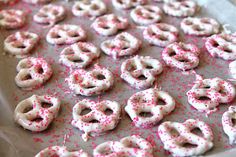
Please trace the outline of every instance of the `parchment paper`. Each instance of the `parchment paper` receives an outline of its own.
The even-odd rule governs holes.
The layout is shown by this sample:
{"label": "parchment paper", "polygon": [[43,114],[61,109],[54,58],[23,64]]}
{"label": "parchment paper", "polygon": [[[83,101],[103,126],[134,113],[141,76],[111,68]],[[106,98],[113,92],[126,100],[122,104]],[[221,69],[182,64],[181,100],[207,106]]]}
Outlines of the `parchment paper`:
{"label": "parchment paper", "polygon": [[[15,85],[14,78],[16,75],[16,67],[18,59],[4,55],[2,55],[3,51],[3,40],[9,35],[19,30],[5,31],[7,30],[0,30],[0,122],[0,157],[32,157],[41,150],[49,146],[56,145],[66,145],[70,150],[83,149],[91,154],[94,147],[103,142],[110,140],[118,140],[126,136],[133,134],[138,134],[145,138],[152,143],[155,149],[155,156],[169,156],[170,154],[163,149],[163,145],[160,140],[157,131],[157,126],[150,129],[139,129],[133,126],[127,115],[123,112],[121,121],[115,129],[107,134],[99,137],[91,138],[88,142],[84,142],[81,138],[82,132],[70,125],[72,108],[76,102],[85,98],[97,101],[106,99],[118,101],[124,107],[128,98],[133,94],[139,90],[134,89],[120,79],[120,65],[126,58],[115,61],[109,57],[102,53],[100,58],[92,64],[98,63],[110,69],[116,77],[115,85],[111,90],[100,96],[96,97],[73,96],[64,80],[69,74],[68,70],[58,63],[60,51],[67,46],[53,46],[46,43],[45,36],[49,29],[32,21],[32,17],[41,6],[28,4],[20,2],[15,5],[9,6],[0,6],[0,9],[15,8],[21,9],[29,13],[27,17],[27,25],[20,30],[28,30],[39,34],[41,38],[40,44],[36,48],[31,56],[37,56],[44,57],[52,66],[54,74],[52,78],[40,89],[29,92],[24,92]],[[208,118],[203,114],[191,108],[187,101],[186,93],[192,86],[195,76],[192,72],[185,72],[164,66],[164,70],[162,74],[157,77],[158,87],[170,93],[175,98],[177,105],[173,113],[163,119],[164,122],[168,120],[182,122],[189,118],[200,119],[208,123],[214,132],[214,148],[205,154],[212,156],[235,156],[236,151],[228,143],[228,138],[223,132],[221,121],[222,113],[226,111],[228,107],[235,103],[220,105],[219,110]],[[57,96],[62,100],[61,111],[58,117],[54,120],[52,124],[46,131],[39,133],[33,133],[22,128],[13,122],[13,113],[16,106],[20,101],[32,95],[33,94],[51,94]],[[205,39],[195,37],[185,36],[181,33],[180,40],[186,42],[191,42],[197,44],[202,50],[200,57],[200,65],[194,70],[199,74],[203,75],[205,78],[220,77],[224,79],[229,79],[228,66],[229,62],[210,57],[203,45]],[[202,7],[200,11],[196,16],[208,16],[213,17],[220,21],[222,25],[229,24],[228,28],[235,32],[236,28],[236,9],[232,1],[222,0],[199,0],[198,3]],[[87,31],[88,37],[87,41],[94,43],[98,47],[102,41],[113,37],[103,37],[98,35],[89,27],[93,21],[85,17],[84,18],[74,17],[70,11],[73,1],[54,1],[53,4],[61,4],[67,8],[67,17],[60,24],[66,23],[77,24],[81,25]],[[130,18],[129,11],[118,11],[112,8],[110,0],[104,0],[109,8],[108,13],[114,12],[119,15],[129,18],[131,25],[127,31],[134,35],[143,41],[142,49],[137,53],[140,55],[149,55],[159,59],[165,65],[161,58],[161,53],[162,49],[154,46],[150,46],[142,37],[142,29],[136,27]],[[165,15],[163,21],[178,26],[181,18],[176,18]],[[162,7],[161,3],[148,2],[151,4]]]}

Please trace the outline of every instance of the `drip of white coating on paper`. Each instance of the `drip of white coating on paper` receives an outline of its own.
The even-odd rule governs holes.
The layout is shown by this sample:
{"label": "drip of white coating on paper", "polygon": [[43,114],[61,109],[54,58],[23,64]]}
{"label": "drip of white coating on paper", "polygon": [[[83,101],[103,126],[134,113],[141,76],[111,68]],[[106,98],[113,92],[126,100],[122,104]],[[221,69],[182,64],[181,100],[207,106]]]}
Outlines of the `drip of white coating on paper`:
{"label": "drip of white coating on paper", "polygon": [[86,142],[88,141],[89,137],[89,133],[88,132],[84,132],[86,133],[82,134],[81,138]]}
{"label": "drip of white coating on paper", "polygon": [[230,25],[228,24],[224,24],[223,27],[223,31],[227,34],[231,34],[232,32],[230,29]]}
{"label": "drip of white coating on paper", "polygon": [[206,112],[206,117],[208,118],[210,114],[211,114],[217,111],[219,109],[215,108]]}
{"label": "drip of white coating on paper", "polygon": [[63,146],[67,145],[66,144],[66,142],[69,137],[69,135],[67,134],[65,134],[63,140]]}

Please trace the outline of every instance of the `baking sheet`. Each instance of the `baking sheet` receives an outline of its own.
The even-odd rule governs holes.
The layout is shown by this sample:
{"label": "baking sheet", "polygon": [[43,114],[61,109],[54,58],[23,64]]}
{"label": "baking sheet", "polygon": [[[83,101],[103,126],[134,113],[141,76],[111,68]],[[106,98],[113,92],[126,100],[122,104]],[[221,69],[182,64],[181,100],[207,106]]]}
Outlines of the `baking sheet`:
{"label": "baking sheet", "polygon": [[[138,134],[145,138],[152,143],[155,149],[155,156],[170,156],[170,154],[163,149],[163,145],[160,140],[157,131],[158,126],[148,129],[141,129],[134,127],[127,115],[123,112],[121,121],[115,129],[107,134],[99,137],[91,138],[88,142],[84,142],[81,137],[82,133],[79,129],[73,128],[70,124],[72,117],[71,111],[76,102],[85,98],[97,101],[108,99],[117,101],[124,107],[128,98],[133,94],[139,90],[133,89],[119,78],[120,72],[120,65],[126,59],[121,59],[116,61],[102,53],[100,58],[95,62],[110,69],[115,74],[116,84],[111,90],[100,96],[96,97],[86,97],[73,95],[64,81],[70,71],[58,63],[59,55],[61,51],[65,46],[53,46],[46,43],[45,36],[49,29],[32,21],[32,17],[41,6],[28,4],[21,2],[11,6],[0,6],[0,9],[14,8],[21,9],[29,13],[27,19],[27,25],[20,30],[28,30],[36,33],[40,35],[41,39],[40,43],[33,52],[32,56],[43,57],[51,64],[54,72],[53,77],[41,88],[32,92],[26,92],[21,90],[15,85],[14,78],[16,74],[16,67],[18,60],[12,57],[2,55],[3,49],[3,40],[9,35],[19,30],[14,30],[8,31],[0,30],[0,126],[0,157],[29,157],[33,156],[46,147],[54,145],[66,145],[70,150],[83,149],[91,154],[94,147],[103,142],[110,140],[118,140],[126,136],[133,134]],[[203,114],[191,108],[187,101],[186,93],[192,86],[195,76],[192,72],[184,72],[164,66],[163,73],[157,77],[158,86],[163,90],[168,92],[175,98],[177,105],[173,113],[163,119],[164,122],[168,120],[182,122],[190,118],[199,119],[208,123],[214,132],[214,148],[205,154],[211,156],[225,156],[234,156],[235,151],[233,146],[229,146],[227,137],[223,132],[221,121],[222,113],[226,111],[229,106],[235,103],[220,105],[219,110],[208,118]],[[50,94],[59,97],[62,101],[61,110],[59,116],[55,119],[50,127],[46,131],[39,133],[33,133],[23,129],[13,121],[13,113],[16,106],[20,101],[32,95],[33,94]],[[196,43],[202,51],[200,55],[200,64],[195,70],[197,73],[202,75],[206,78],[216,77],[217,76],[226,79],[230,78],[228,71],[228,62],[210,57],[203,45],[204,39],[196,37],[184,36],[181,31],[180,41]],[[198,2],[202,7],[201,12],[196,16],[208,16],[213,17],[220,21],[222,25],[227,24],[229,29],[236,32],[236,21],[234,20],[236,16],[235,7],[232,1],[222,0],[218,1],[212,0],[199,0]],[[67,11],[67,17],[60,24],[66,23],[73,24],[80,24],[87,32],[88,37],[87,41],[94,43],[98,47],[102,41],[113,37],[103,37],[95,34],[94,30],[89,27],[93,21],[85,17],[84,18],[74,17],[70,11],[73,1],[54,1],[53,4],[60,4],[66,7]],[[142,49],[137,53],[144,56],[149,55],[159,59],[165,65],[161,58],[161,48],[150,46],[142,37],[142,29],[136,27],[129,16],[129,11],[118,11],[112,8],[110,0],[104,0],[108,6],[109,9],[108,13],[114,12],[119,15],[129,18],[131,25],[127,31],[134,35],[143,41]],[[180,18],[176,18],[165,15],[163,21],[175,25],[179,27]],[[148,2],[154,4],[162,7],[161,3]]]}

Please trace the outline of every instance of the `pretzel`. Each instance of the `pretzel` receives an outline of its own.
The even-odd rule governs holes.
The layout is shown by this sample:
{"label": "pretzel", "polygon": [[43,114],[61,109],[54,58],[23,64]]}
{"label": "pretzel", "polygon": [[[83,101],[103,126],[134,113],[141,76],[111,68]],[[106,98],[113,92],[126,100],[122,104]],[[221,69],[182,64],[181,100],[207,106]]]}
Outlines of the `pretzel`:
{"label": "pretzel", "polygon": [[232,61],[229,65],[229,70],[231,75],[235,80],[236,78],[236,61]]}
{"label": "pretzel", "polygon": [[21,27],[25,24],[26,20],[26,16],[24,12],[20,10],[10,9],[8,10],[1,10],[0,13],[0,28],[3,27],[1,28],[10,29],[16,29]]}
{"label": "pretzel", "polygon": [[60,108],[60,100],[55,97],[50,96],[48,95],[40,96],[36,95],[32,95],[32,96],[20,102],[17,106],[14,112],[14,117],[15,121],[25,129],[35,132],[38,132],[46,130],[53,120],[53,119],[57,117],[58,112]]}
{"label": "pretzel", "polygon": [[52,74],[52,70],[49,64],[42,58],[27,57],[29,58],[22,59],[18,64],[16,68],[16,69],[18,73],[15,78],[15,81],[18,87],[19,86],[21,89],[26,90],[31,90],[39,87],[44,83],[50,78]]}
{"label": "pretzel", "polygon": [[[161,124],[158,129],[158,133],[160,138],[164,145],[164,149],[165,149],[171,152],[173,156],[183,157],[186,156],[198,156],[205,153],[206,151],[210,150],[213,146],[213,134],[211,128],[204,122],[199,120],[189,119],[184,122],[185,123],[172,122],[168,121]],[[202,136],[200,136],[191,131],[195,130],[193,129],[200,129]],[[192,146],[188,146],[189,143]]]}
{"label": "pretzel", "polygon": [[64,7],[59,5],[48,4],[50,5],[45,5],[33,16],[33,20],[38,23],[40,24],[44,24],[52,26],[58,22],[64,19],[66,15],[66,11]]}
{"label": "pretzel", "polygon": [[106,13],[107,9],[105,3],[101,0],[92,0],[94,1],[86,0],[81,0],[83,1],[79,1],[75,2],[75,3],[72,8],[72,13],[76,16],[90,16],[95,17],[100,16]]}
{"label": "pretzel", "polygon": [[130,15],[133,21],[138,24],[141,25],[149,25],[155,23],[160,22],[160,21],[162,18],[162,13],[161,9],[157,6],[147,5],[143,6],[138,6],[130,12]]}
{"label": "pretzel", "polygon": [[79,42],[63,49],[60,55],[60,62],[68,67],[73,68],[84,68],[88,66],[88,65],[92,63],[92,61],[100,56],[100,52],[98,48],[97,48],[91,43],[81,42]]}
{"label": "pretzel", "polygon": [[178,40],[178,36],[179,32],[177,28],[172,25],[171,25],[164,23],[157,23],[159,24],[154,24],[150,25],[144,30],[143,35],[144,39],[145,39],[151,44],[161,47],[165,47],[170,44],[177,41]]}
{"label": "pretzel", "polygon": [[29,32],[17,32],[13,34],[8,36],[4,41],[4,50],[9,53],[16,56],[18,58],[22,58],[27,57],[30,52],[36,45],[39,41],[39,36],[37,34]]}
{"label": "pretzel", "polygon": [[32,4],[43,4],[51,2],[53,0],[23,0],[24,2]]}
{"label": "pretzel", "polygon": [[135,7],[139,5],[143,5],[147,3],[147,0],[112,0],[112,2],[113,6],[117,9],[129,9]]}
{"label": "pretzel", "polygon": [[220,28],[220,24],[214,19],[210,18],[203,17],[205,18],[190,17],[187,17],[181,21],[181,28],[185,34],[200,36],[210,36],[210,35],[218,33]]}
{"label": "pretzel", "polygon": [[151,144],[147,141],[141,137],[137,135],[131,135],[133,136],[128,136],[123,138],[119,141],[108,141],[103,143],[99,145],[94,149],[93,154],[96,157],[126,157],[130,156],[134,157],[153,157],[153,148]]}
{"label": "pretzel", "polygon": [[227,134],[229,138],[229,142],[231,145],[236,144],[236,127],[234,123],[232,123],[234,122],[232,121],[236,119],[236,110],[235,106],[231,106],[227,109],[229,110],[225,112],[224,113],[222,117],[222,121],[223,129],[225,133],[226,134]]}
{"label": "pretzel", "polygon": [[195,13],[197,9],[197,3],[191,0],[185,0],[181,1],[174,1],[166,3],[164,3],[163,8],[164,12],[169,15],[178,17],[182,17],[193,16]]}
{"label": "pretzel", "polygon": [[[172,112],[175,108],[175,102],[173,98],[166,92],[153,88],[151,88],[140,92],[138,92],[131,96],[128,100],[127,105],[125,108],[125,110],[128,114],[132,120],[136,127],[138,127],[147,128],[152,127],[165,117],[164,116]],[[159,105],[159,100],[161,100],[166,104],[164,105]],[[150,116],[147,115],[150,114]]]}
{"label": "pretzel", "polygon": [[139,89],[144,89],[148,88],[152,86],[156,76],[162,72],[163,68],[162,69],[162,64],[156,59],[153,58],[149,56],[135,56],[134,58],[128,59],[122,63],[121,68],[121,78],[123,79],[133,87]]}
{"label": "pretzel", "polygon": [[108,14],[97,18],[93,23],[91,26],[97,33],[104,36],[108,36],[116,34],[119,30],[122,30],[127,28],[129,24],[128,21],[128,19],[118,16],[117,16],[113,14]]}
{"label": "pretzel", "polygon": [[141,46],[141,41],[132,35],[126,32],[124,32],[119,34],[113,39],[107,40],[103,42],[102,41],[101,47],[102,51],[108,55],[112,56],[115,59],[125,56],[132,55],[138,51]]}
{"label": "pretzel", "polygon": [[86,33],[82,27],[78,25],[74,25],[65,24],[61,25],[56,25],[52,28],[51,28],[46,37],[47,42],[51,44],[57,44],[55,45],[66,44],[72,44],[86,39]]}
{"label": "pretzel", "polygon": [[[78,128],[84,132],[85,132],[84,136],[82,136],[86,142],[89,134],[93,136],[101,134],[110,130],[112,130],[115,128],[119,121],[121,113],[121,107],[118,103],[114,101],[106,100],[97,103],[93,101],[87,100],[89,99],[84,99],[76,104],[73,108],[73,119],[71,123],[74,127]],[[84,113],[85,111],[89,111],[88,113]]]}
{"label": "pretzel", "polygon": [[108,69],[97,66],[90,71],[86,71],[83,69],[76,70],[73,72],[71,74],[66,80],[71,90],[75,92],[75,94],[78,94],[86,96],[98,95],[106,91],[112,87],[114,83],[114,79],[113,75]]}
{"label": "pretzel", "polygon": [[209,52],[211,56],[215,57],[219,57],[225,60],[235,60],[236,58],[236,36],[228,34],[216,34],[218,35],[214,35],[206,39],[205,46],[208,51]]}
{"label": "pretzel", "polygon": [[76,151],[68,151],[66,147],[64,146],[52,146],[48,147],[39,152],[35,157],[89,157],[89,155],[81,149],[82,150]]}
{"label": "pretzel", "polygon": [[169,45],[164,49],[162,53],[162,57],[165,62],[168,66],[177,68],[183,70],[187,70],[192,69],[198,66],[199,62],[199,60],[198,56],[200,53],[200,51],[198,47],[193,44],[182,43],[180,42],[178,43],[176,42]]}
{"label": "pretzel", "polygon": [[203,79],[201,76],[197,75],[197,79],[192,88],[192,89],[187,92],[188,102],[195,108],[199,111],[203,112],[207,112],[214,111],[217,106],[221,103],[228,103],[232,101],[234,99],[235,95],[235,89],[233,85],[226,81],[218,77],[209,79]]}

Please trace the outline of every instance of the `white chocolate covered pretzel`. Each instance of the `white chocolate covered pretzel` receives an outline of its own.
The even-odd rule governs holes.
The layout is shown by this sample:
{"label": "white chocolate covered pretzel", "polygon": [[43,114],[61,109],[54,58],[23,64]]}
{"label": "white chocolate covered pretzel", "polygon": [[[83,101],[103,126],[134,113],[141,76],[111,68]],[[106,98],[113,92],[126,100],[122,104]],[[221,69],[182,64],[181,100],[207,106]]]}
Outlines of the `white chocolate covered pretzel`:
{"label": "white chocolate covered pretzel", "polygon": [[114,79],[113,75],[108,69],[100,67],[95,65],[95,68],[90,71],[86,71],[83,69],[76,70],[73,72],[71,74],[66,80],[68,84],[70,89],[76,94],[78,94],[86,96],[98,95],[106,91],[112,87],[114,83]]}
{"label": "white chocolate covered pretzel", "polygon": [[224,112],[223,116],[222,117],[222,123],[224,132],[228,135],[229,139],[229,142],[231,145],[236,144],[236,127],[234,123],[232,123],[234,122],[232,121],[236,119],[236,107],[234,106],[230,106],[228,110],[229,111]]}
{"label": "white chocolate covered pretzel", "polygon": [[20,102],[17,106],[14,112],[14,118],[16,122],[24,128],[31,131],[35,132],[39,132],[45,130],[45,128],[46,130],[56,116],[57,117],[58,112],[60,108],[60,101],[58,98],[47,95],[40,96],[36,95],[34,95]]}
{"label": "white chocolate covered pretzel", "polygon": [[18,64],[16,68],[16,69],[18,73],[15,78],[15,81],[18,87],[19,86],[21,89],[26,90],[31,90],[39,87],[44,83],[50,78],[52,74],[52,70],[49,64],[42,58],[27,57],[29,58],[22,59]]}
{"label": "white chocolate covered pretzel", "polygon": [[153,157],[153,148],[151,144],[147,141],[141,137],[137,135],[131,135],[133,136],[128,136],[123,138],[119,141],[108,141],[101,144],[97,146],[94,150],[93,155],[96,157],[135,157]]}
{"label": "white chocolate covered pretzel", "polygon": [[71,68],[84,68],[90,64],[92,63],[92,61],[100,56],[100,52],[98,48],[93,45],[92,43],[83,42],[79,42],[77,43],[76,43],[63,49],[60,55],[60,62],[64,65]]}
{"label": "white chocolate covered pretzel", "polygon": [[182,42],[178,43],[176,42],[169,45],[164,49],[162,53],[162,57],[166,64],[171,67],[175,67],[182,70],[187,70],[192,69],[198,66],[199,62],[199,60],[198,56],[200,53],[200,51],[198,47],[193,44],[181,43]]}
{"label": "white chocolate covered pretzel", "polygon": [[171,25],[164,23],[157,23],[159,24],[154,24],[150,25],[144,30],[143,35],[144,39],[145,39],[151,44],[161,47],[165,47],[170,44],[177,41],[178,40],[178,36],[179,32],[177,28],[172,25]]}
{"label": "white chocolate covered pretzel", "polygon": [[4,50],[10,54],[11,54],[19,58],[27,57],[28,55],[31,51],[36,45],[39,41],[39,36],[37,34],[29,32],[17,32],[13,34],[8,36],[4,41]]}
{"label": "white chocolate covered pretzel", "polygon": [[0,28],[3,27],[1,28],[10,29],[16,29],[21,27],[25,24],[26,18],[26,16],[24,12],[20,10],[11,9],[9,10],[1,10],[0,13]]}
{"label": "white chocolate covered pretzel", "polygon": [[[163,119],[165,115],[169,114],[171,112],[175,109],[175,102],[174,100],[167,92],[161,91],[155,88],[151,88],[140,92],[138,92],[131,96],[128,100],[127,105],[125,108],[125,110],[128,114],[132,120],[136,127],[141,127],[146,128],[154,126],[156,124]],[[160,100],[164,102],[164,105],[162,104],[159,105]]]}
{"label": "white chocolate covered pretzel", "polygon": [[104,41],[103,43],[102,41],[101,47],[102,51],[108,55],[113,57],[115,59],[126,56],[135,54],[139,49],[141,46],[141,41],[132,35],[126,32],[124,32],[119,34],[113,39]]}
{"label": "white chocolate covered pretzel", "polygon": [[157,6],[150,5],[146,5],[144,6],[138,6],[134,9],[131,11],[130,15],[133,21],[138,24],[141,25],[148,25],[159,22],[161,19],[162,13],[161,9]]}
{"label": "white chocolate covered pretzel", "polygon": [[66,147],[64,146],[52,146],[48,147],[39,152],[35,157],[89,157],[88,153],[84,152],[82,149],[77,151],[68,151]]}
{"label": "white chocolate covered pretzel", "polygon": [[221,59],[228,60],[235,60],[236,58],[236,36],[223,33],[225,34],[220,34],[214,35],[206,39],[205,46],[208,51],[209,52],[211,56],[216,57],[223,58]]}
{"label": "white chocolate covered pretzel", "polygon": [[229,70],[231,75],[235,80],[236,78],[236,61],[232,61],[229,65]]}
{"label": "white chocolate covered pretzel", "polygon": [[64,19],[66,15],[66,11],[64,7],[59,5],[47,4],[49,5],[45,5],[33,16],[33,20],[38,23],[41,24],[46,24],[52,26],[58,22]]}
{"label": "white chocolate covered pretzel", "polygon": [[169,15],[178,17],[182,17],[193,16],[195,13],[197,9],[197,3],[191,0],[185,0],[181,1],[174,1],[166,3],[164,3],[163,8],[164,12]]}
{"label": "white chocolate covered pretzel", "polygon": [[[213,146],[213,134],[211,128],[204,122],[199,120],[189,119],[184,122],[185,123],[172,122],[168,121],[161,124],[158,129],[158,133],[160,138],[164,145],[164,149],[165,149],[171,152],[173,156],[183,157],[188,156],[198,156],[203,154],[207,151],[211,149]],[[202,136],[200,136],[191,131],[198,129],[202,132]]]}
{"label": "white chocolate covered pretzel", "polygon": [[214,19],[210,18],[203,17],[205,18],[189,17],[182,20],[180,26],[181,24],[181,28],[185,34],[200,36],[210,36],[210,35],[218,33],[220,28],[220,24]]}
{"label": "white chocolate covered pretzel", "polygon": [[158,60],[153,58],[149,56],[135,56],[134,58],[128,59],[122,63],[121,68],[121,78],[125,80],[127,82],[133,87],[139,89],[144,89],[148,88],[152,86],[155,80],[157,75],[161,73],[163,69],[162,66],[162,65]]}
{"label": "white chocolate covered pretzel", "polygon": [[122,30],[127,28],[129,24],[128,21],[128,19],[118,16],[117,16],[113,14],[107,14],[109,15],[104,15],[100,17],[97,18],[93,23],[91,27],[99,34],[104,36],[108,36],[116,34],[119,30]]}
{"label": "white chocolate covered pretzel", "polygon": [[52,28],[51,28],[46,37],[47,42],[51,44],[57,44],[55,45],[66,44],[72,44],[78,42],[78,41],[82,41],[86,39],[86,33],[82,27],[78,25],[62,24],[64,25],[56,25]]}
{"label": "white chocolate covered pretzel", "polygon": [[106,14],[107,9],[105,3],[101,0],[83,0],[81,1],[76,1],[72,8],[72,13],[76,16],[90,16],[95,17],[103,15],[105,12]]}
{"label": "white chocolate covered pretzel", "polygon": [[[96,136],[94,135],[99,135],[115,128],[118,123],[120,119],[121,111],[121,107],[117,102],[108,100],[105,100],[97,103],[93,101],[87,100],[89,99],[84,99],[76,104],[73,108],[73,119],[71,123],[74,127],[78,128],[84,132],[84,139],[86,142],[89,135]],[[88,111],[88,113],[85,112]]]}
{"label": "white chocolate covered pretzel", "polygon": [[43,4],[51,2],[53,0],[23,0],[24,2],[32,4]]}
{"label": "white chocolate covered pretzel", "polygon": [[222,103],[228,103],[232,101],[234,99],[235,95],[235,90],[234,86],[230,83],[218,77],[209,79],[203,79],[201,76],[197,75],[197,80],[196,80],[192,89],[187,92],[188,102],[195,108],[199,111],[203,112],[207,112],[214,111],[216,107]]}
{"label": "white chocolate covered pretzel", "polygon": [[112,0],[112,2],[113,6],[117,9],[129,9],[135,7],[139,5],[143,5],[147,3],[147,0]]}

